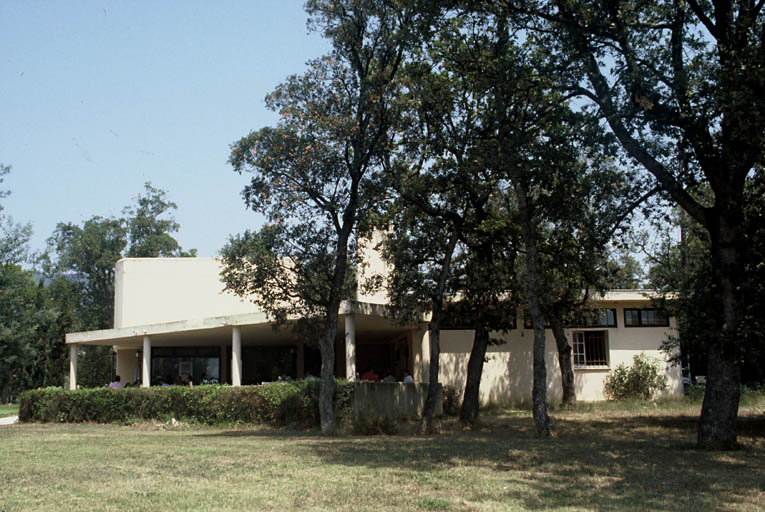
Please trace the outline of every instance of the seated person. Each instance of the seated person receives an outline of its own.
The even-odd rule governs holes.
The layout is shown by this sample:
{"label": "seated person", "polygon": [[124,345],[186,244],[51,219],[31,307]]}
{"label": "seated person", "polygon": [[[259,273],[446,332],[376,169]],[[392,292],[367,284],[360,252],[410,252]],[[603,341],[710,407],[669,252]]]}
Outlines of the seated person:
{"label": "seated person", "polygon": [[115,380],[109,384],[109,388],[115,389],[119,389],[123,388],[123,384],[121,382],[121,377],[118,375],[116,375]]}
{"label": "seated person", "polygon": [[403,383],[414,383],[413,378],[409,372],[407,371],[406,370],[405,375],[403,381]]}
{"label": "seated person", "polygon": [[387,376],[382,379],[382,382],[387,383],[395,383],[398,381],[397,380],[392,374],[388,374]]}
{"label": "seated person", "polygon": [[379,382],[380,380],[379,376],[375,373],[373,369],[370,369],[361,375],[361,379],[365,381],[375,382]]}

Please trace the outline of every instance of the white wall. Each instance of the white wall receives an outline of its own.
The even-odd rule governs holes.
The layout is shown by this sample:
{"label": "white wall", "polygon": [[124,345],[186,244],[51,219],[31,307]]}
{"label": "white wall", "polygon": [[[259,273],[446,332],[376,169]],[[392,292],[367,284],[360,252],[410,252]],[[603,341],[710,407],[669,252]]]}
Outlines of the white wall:
{"label": "white wall", "polygon": [[[516,329],[499,336],[505,343],[488,347],[480,387],[480,399],[482,403],[522,403],[531,401],[533,371],[532,358],[533,331],[528,329]],[[609,368],[613,369],[619,364],[631,365],[633,356],[642,352],[649,356],[665,361],[665,356],[659,349],[666,336],[674,331],[674,321],[670,327],[624,327],[623,307],[648,307],[647,300],[624,303],[599,303],[599,307],[617,308],[617,328],[567,329],[566,333],[570,343],[574,330],[608,330],[609,354]],[[473,340],[473,330],[449,330],[441,332],[440,381],[445,385],[464,391],[467,364]],[[610,369],[575,369],[575,386],[577,399],[583,401],[605,400],[603,389],[604,380]],[[562,394],[561,379],[556,346],[552,332],[548,329],[546,333],[546,345],[545,356],[547,375],[547,394],[549,403],[560,401]],[[682,396],[681,371],[679,367],[666,365],[667,386],[666,396]]]}
{"label": "white wall", "polygon": [[223,291],[224,286],[220,279],[221,264],[215,258],[127,258],[117,262],[115,269],[115,304],[114,327],[118,328],[183,320],[258,312],[254,303],[242,300],[232,293]]}
{"label": "white wall", "polygon": [[139,360],[136,356],[137,352],[135,348],[129,349],[117,350],[116,357],[116,374],[121,377],[121,382],[124,384],[138,380],[140,381],[140,375]]}

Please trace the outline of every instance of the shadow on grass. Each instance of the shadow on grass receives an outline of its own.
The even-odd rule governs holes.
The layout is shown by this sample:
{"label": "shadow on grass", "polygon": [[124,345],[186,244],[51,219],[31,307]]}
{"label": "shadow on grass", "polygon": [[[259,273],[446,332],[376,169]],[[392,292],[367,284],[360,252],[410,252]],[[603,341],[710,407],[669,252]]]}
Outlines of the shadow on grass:
{"label": "shadow on grass", "polygon": [[[240,437],[251,436],[286,439],[297,453],[310,453],[326,464],[434,475],[468,468],[477,478],[498,480],[506,495],[489,497],[500,502],[521,503],[524,509],[546,509],[552,507],[671,510],[684,509],[719,510],[742,507],[756,509],[762,506],[765,498],[765,419],[762,415],[740,417],[739,434],[744,446],[742,450],[731,452],[704,452],[695,449],[696,417],[682,415],[608,416],[596,419],[562,416],[554,419],[558,437],[551,439],[537,439],[529,417],[488,417],[472,431],[458,430],[436,436],[344,436],[324,439],[315,432],[271,430],[237,430],[199,435]],[[489,499],[467,485],[456,492],[469,501]]]}

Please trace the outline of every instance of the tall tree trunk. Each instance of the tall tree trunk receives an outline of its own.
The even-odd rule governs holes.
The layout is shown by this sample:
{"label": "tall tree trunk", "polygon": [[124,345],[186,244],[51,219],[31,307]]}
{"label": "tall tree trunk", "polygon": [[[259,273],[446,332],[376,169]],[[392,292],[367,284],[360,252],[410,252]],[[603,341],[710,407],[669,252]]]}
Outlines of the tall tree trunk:
{"label": "tall tree trunk", "polygon": [[697,446],[704,449],[734,449],[737,445],[736,424],[740,395],[740,379],[739,350],[737,337],[743,309],[741,298],[741,289],[743,281],[740,262],[744,261],[742,244],[743,236],[741,229],[743,215],[735,211],[728,215],[720,215],[721,220],[716,229],[711,230],[713,266],[716,280],[719,284],[715,291],[722,314],[720,320],[720,334],[707,348],[707,382],[698,429]]}
{"label": "tall tree trunk", "polygon": [[471,352],[468,363],[465,389],[460,414],[460,420],[463,425],[469,426],[474,424],[478,415],[480,399],[480,384],[485,356],[487,350],[489,339],[489,332],[483,319],[483,315],[479,313],[479,319],[476,323],[473,346]]}
{"label": "tall tree trunk", "polygon": [[417,431],[421,432],[433,433],[433,417],[439,396],[440,346],[440,328],[443,299],[447,280],[451,270],[451,260],[458,238],[456,231],[451,236],[446,248],[437,286],[432,303],[433,307],[431,321],[429,325],[429,340],[430,356],[428,392],[421,421]]}
{"label": "tall tree trunk", "polygon": [[551,421],[547,413],[546,402],[546,391],[547,385],[545,355],[545,320],[541,308],[538,293],[538,279],[536,235],[532,212],[530,211],[525,184],[515,183],[518,206],[522,218],[526,255],[528,304],[534,327],[533,356],[533,383],[532,400],[533,416],[538,436],[550,437],[552,428]]}
{"label": "tall tree trunk", "polygon": [[430,354],[429,377],[428,391],[422,417],[418,429],[419,433],[433,433],[433,418],[439,395],[438,391],[439,385],[440,331],[440,307],[434,309],[429,327],[429,342]]}
{"label": "tall tree trunk", "polygon": [[322,435],[330,436],[336,432],[336,423],[334,415],[333,402],[335,390],[335,339],[338,320],[339,300],[334,308],[330,305],[327,312],[326,323],[320,336],[319,345],[321,357],[321,366],[319,400],[320,426]]}
{"label": "tall tree trunk", "polygon": [[566,337],[562,321],[558,315],[550,315],[549,320],[556,343],[561,374],[562,390],[562,405],[568,405],[574,403],[576,398],[574,383],[574,374],[572,364],[572,349]]}
{"label": "tall tree trunk", "polygon": [[342,292],[348,266],[348,245],[351,233],[355,225],[358,200],[358,189],[361,173],[352,174],[352,180],[349,200],[343,212],[341,227],[338,231],[338,237],[335,249],[335,259],[330,292],[326,314],[326,322],[320,337],[319,343],[322,362],[321,367],[321,372],[319,402],[320,422],[322,435],[334,435],[337,426],[334,415],[333,404],[335,389],[335,351],[334,347]]}
{"label": "tall tree trunk", "polygon": [[[493,265],[493,249],[491,240],[484,240],[475,247],[478,266],[476,270],[477,275],[472,278],[477,280],[475,293],[478,298],[475,302],[475,329],[474,340],[468,364],[465,389],[460,414],[460,420],[463,425],[469,426],[474,424],[478,416],[480,401],[480,384],[484,362],[490,336],[487,314],[489,298],[492,292],[490,283],[492,279]],[[479,219],[484,212],[479,212]]]}

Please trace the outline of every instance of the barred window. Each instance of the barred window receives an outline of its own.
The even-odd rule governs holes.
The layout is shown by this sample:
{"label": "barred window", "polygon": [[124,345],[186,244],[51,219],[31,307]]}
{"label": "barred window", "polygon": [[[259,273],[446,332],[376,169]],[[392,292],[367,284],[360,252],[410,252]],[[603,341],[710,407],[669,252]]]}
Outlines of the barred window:
{"label": "barred window", "polygon": [[607,331],[578,331],[573,333],[574,344],[573,351],[575,367],[608,366],[609,362],[608,355],[608,342]]}

